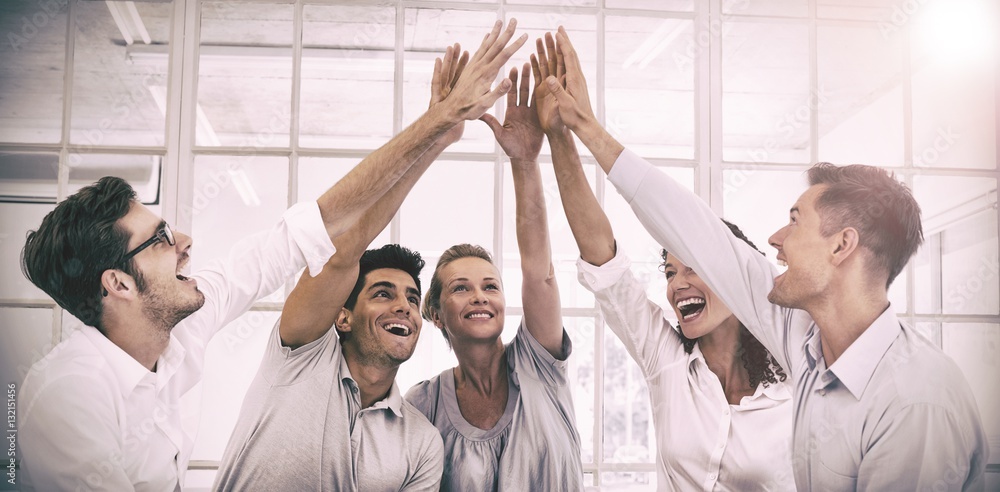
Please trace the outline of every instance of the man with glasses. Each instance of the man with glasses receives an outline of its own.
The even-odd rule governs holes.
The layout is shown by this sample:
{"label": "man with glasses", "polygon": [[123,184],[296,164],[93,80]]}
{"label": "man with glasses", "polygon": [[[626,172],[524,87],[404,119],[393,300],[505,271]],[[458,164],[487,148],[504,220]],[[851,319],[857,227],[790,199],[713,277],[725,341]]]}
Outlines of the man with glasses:
{"label": "man with glasses", "polygon": [[315,277],[334,254],[339,240],[390,191],[402,186],[407,192],[424,168],[442,151],[438,141],[467,120],[478,118],[512,87],[507,80],[490,89],[501,67],[524,41],[524,36],[510,43],[514,22],[504,32],[499,21],[471,61],[460,63],[458,80],[448,86],[421,117],[382,147],[372,153],[317,200],[290,207],[275,228],[237,243],[230,257],[188,277],[186,270],[193,239],[169,228],[165,222],[136,200],[135,191],[122,179],[108,176],[70,196],[43,219],[37,231],[29,232],[22,255],[22,271],[64,309],[87,325],[71,334],[28,371],[19,396],[22,490],[180,490],[193,446],[193,434],[182,426],[179,400],[201,379],[207,343],[218,330],[248,310],[255,301],[275,291],[304,266]]}

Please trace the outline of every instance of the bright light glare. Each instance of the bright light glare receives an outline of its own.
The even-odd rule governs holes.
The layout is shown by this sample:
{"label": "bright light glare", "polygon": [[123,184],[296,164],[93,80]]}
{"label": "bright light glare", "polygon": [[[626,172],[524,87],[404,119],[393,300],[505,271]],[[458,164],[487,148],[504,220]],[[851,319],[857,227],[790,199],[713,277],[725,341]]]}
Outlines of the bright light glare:
{"label": "bright light glare", "polygon": [[991,63],[997,54],[998,30],[997,13],[993,0],[932,0],[921,6],[916,14],[915,39],[922,51],[940,62],[961,64],[983,62]]}

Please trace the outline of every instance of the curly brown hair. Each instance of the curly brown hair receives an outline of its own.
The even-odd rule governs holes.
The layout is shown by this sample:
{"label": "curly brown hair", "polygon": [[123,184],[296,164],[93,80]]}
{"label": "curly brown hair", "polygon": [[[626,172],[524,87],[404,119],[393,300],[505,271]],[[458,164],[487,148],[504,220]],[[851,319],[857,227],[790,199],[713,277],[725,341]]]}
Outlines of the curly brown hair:
{"label": "curly brown hair", "polygon": [[[756,388],[758,384],[767,385],[787,380],[787,375],[777,361],[767,350],[749,331],[740,320],[740,355],[744,367],[748,372],[750,387]],[[722,219],[723,223],[728,226],[733,235],[745,242],[762,255],[766,255],[757,248],[736,225]],[[690,354],[698,340],[687,338],[681,330],[677,328],[677,332],[682,340],[685,352]],[[665,268],[667,253],[667,249],[661,249],[661,271]]]}

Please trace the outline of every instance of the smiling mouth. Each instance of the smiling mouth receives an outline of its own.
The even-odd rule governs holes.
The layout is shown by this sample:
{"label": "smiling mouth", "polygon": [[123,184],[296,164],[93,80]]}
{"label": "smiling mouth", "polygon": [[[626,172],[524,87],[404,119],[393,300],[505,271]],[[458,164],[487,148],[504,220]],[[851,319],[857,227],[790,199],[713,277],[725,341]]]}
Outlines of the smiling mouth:
{"label": "smiling mouth", "polygon": [[681,312],[682,319],[687,320],[695,317],[704,310],[706,303],[704,298],[696,297],[691,297],[683,300],[677,303],[677,309]]}
{"label": "smiling mouth", "polygon": [[407,337],[412,334],[413,330],[407,326],[403,324],[399,323],[387,323],[381,327],[386,331],[394,335],[403,337]]}
{"label": "smiling mouth", "polygon": [[493,318],[495,316],[491,313],[485,312],[474,312],[466,315],[465,318],[468,319],[480,320],[489,319]]}

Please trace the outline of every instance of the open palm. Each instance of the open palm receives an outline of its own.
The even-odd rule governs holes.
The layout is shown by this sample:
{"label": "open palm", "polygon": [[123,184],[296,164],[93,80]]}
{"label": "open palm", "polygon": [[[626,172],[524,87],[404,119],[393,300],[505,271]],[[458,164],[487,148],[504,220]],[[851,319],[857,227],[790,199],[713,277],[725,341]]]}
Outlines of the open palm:
{"label": "open palm", "polygon": [[509,77],[514,87],[518,87],[517,91],[510,90],[507,94],[507,102],[505,118],[503,124],[490,114],[484,114],[480,119],[489,125],[501,147],[511,160],[536,160],[540,152],[544,136],[535,108],[532,103],[530,81],[530,66],[526,62],[522,69],[519,82],[517,68],[512,68]]}

